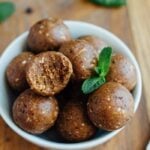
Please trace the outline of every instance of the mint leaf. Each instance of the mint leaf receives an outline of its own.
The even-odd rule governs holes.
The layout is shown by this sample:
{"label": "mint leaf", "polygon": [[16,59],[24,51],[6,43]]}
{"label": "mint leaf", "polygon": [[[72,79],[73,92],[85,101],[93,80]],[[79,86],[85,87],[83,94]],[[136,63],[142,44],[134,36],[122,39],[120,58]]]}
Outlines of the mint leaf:
{"label": "mint leaf", "polygon": [[116,7],[124,5],[126,5],[126,0],[89,0],[92,2],[96,4],[105,6],[110,7]]}
{"label": "mint leaf", "polygon": [[111,61],[112,49],[111,47],[107,47],[103,48],[103,49],[99,55],[98,65],[94,68],[95,72],[96,72],[96,76],[91,77],[85,80],[82,85],[82,91],[84,94],[88,94],[99,88],[102,84],[104,84],[106,80],[105,81],[105,76],[106,76],[109,70],[110,65]]}
{"label": "mint leaf", "polygon": [[95,72],[99,75],[101,71],[100,70],[98,66],[94,68]]}
{"label": "mint leaf", "polygon": [[99,69],[98,68],[100,76],[105,77],[107,74],[108,73],[111,61],[112,49],[111,47],[107,47],[103,48],[103,49],[99,55],[99,57],[98,66],[97,66]]}
{"label": "mint leaf", "polygon": [[3,22],[4,21],[14,13],[15,9],[15,7],[13,3],[11,2],[0,2],[0,22]]}
{"label": "mint leaf", "polygon": [[99,88],[101,85],[105,83],[105,78],[96,77],[92,77],[90,78],[85,80],[82,85],[82,90],[84,94],[88,94]]}

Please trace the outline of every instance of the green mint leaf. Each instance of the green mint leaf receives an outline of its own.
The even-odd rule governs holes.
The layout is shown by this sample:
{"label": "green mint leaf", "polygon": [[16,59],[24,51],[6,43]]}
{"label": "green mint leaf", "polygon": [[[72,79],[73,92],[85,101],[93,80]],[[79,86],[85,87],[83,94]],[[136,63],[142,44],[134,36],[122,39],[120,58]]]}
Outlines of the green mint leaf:
{"label": "green mint leaf", "polygon": [[98,66],[94,68],[94,69],[98,76],[100,73],[100,71]]}
{"label": "green mint leaf", "polygon": [[89,0],[92,2],[96,4],[105,6],[110,7],[118,7],[124,5],[126,5],[126,0]]}
{"label": "green mint leaf", "polygon": [[11,2],[0,2],[0,22],[3,22],[4,21],[9,17],[15,12],[15,7],[13,3]]}
{"label": "green mint leaf", "polygon": [[99,69],[98,68],[100,75],[100,76],[105,77],[107,74],[108,73],[111,61],[112,49],[111,47],[107,47],[103,48],[103,49],[99,55],[98,67]]}
{"label": "green mint leaf", "polygon": [[84,94],[88,94],[99,88],[102,84],[104,84],[106,80],[105,81],[105,77],[107,74],[108,73],[111,61],[112,49],[111,47],[107,47],[103,48],[103,49],[99,55],[98,65],[94,68],[95,71],[97,75],[89,78],[84,81],[82,85],[82,91]]}
{"label": "green mint leaf", "polygon": [[82,86],[82,90],[84,94],[88,94],[99,88],[101,85],[105,83],[105,78],[96,77],[92,77],[87,79],[83,82]]}

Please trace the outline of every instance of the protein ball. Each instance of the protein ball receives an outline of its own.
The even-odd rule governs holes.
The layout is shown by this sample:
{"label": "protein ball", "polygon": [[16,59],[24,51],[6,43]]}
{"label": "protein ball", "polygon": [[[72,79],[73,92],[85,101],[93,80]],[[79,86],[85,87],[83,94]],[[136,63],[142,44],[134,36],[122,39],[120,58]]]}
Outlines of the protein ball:
{"label": "protein ball", "polygon": [[77,100],[71,100],[65,105],[63,109],[60,113],[58,119],[56,123],[57,130],[61,137],[66,140],[69,141],[76,142],[83,141],[88,139],[94,135],[96,131],[96,129],[89,120],[86,113],[86,109],[81,101],[80,102]]}
{"label": "protein ball", "polygon": [[57,118],[59,109],[58,106],[56,99],[53,97],[46,97],[40,96],[34,93],[32,90],[28,89],[21,93],[20,95],[16,100],[13,105],[13,118],[16,124],[21,128],[30,133],[35,134],[40,134],[49,129],[49,128],[53,126]]}
{"label": "protein ball", "polygon": [[17,56],[12,60],[8,66],[6,71],[6,75],[8,82],[12,89],[13,89],[20,92],[21,91],[25,90],[28,86],[26,79],[26,75],[25,70],[26,72],[26,67],[29,62],[33,57],[34,55],[32,53],[28,52],[22,52],[21,54]]}
{"label": "protein ball", "polygon": [[133,98],[131,94],[125,87],[118,83],[112,82],[108,82],[103,85],[91,95],[90,96],[87,105],[88,115],[93,124],[97,127],[105,130],[112,131],[118,129],[122,127],[133,117],[134,109],[134,102]]}
{"label": "protein ball", "polygon": [[59,51],[61,52],[69,58],[73,66],[74,74],[74,79],[77,80],[82,80],[87,78],[91,76],[94,72],[93,73],[93,69],[97,64],[97,53],[93,46],[86,41],[84,40],[73,40],[69,42],[63,44]]}
{"label": "protein ball", "polygon": [[28,46],[30,49],[32,51],[36,53],[42,52],[50,50],[58,49],[61,45],[61,44],[66,42],[70,40],[71,40],[71,36],[68,28],[63,22],[61,19],[51,18],[47,19],[44,19],[40,21],[39,21],[31,27],[27,41]]}
{"label": "protein ball", "polygon": [[125,86],[129,91],[133,90],[134,86],[135,87],[137,80],[135,67],[133,65],[126,57],[121,54],[115,54],[112,58],[111,64],[108,75],[107,76],[107,81],[110,81],[117,82]]}
{"label": "protein ball", "polygon": [[48,52],[44,52],[37,55],[34,58],[29,64],[27,68],[26,74],[27,80],[32,90],[38,94],[45,96],[49,96],[58,93],[65,88],[69,81],[73,71],[72,69],[72,65],[68,58],[59,52],[50,51]]}
{"label": "protein ball", "polygon": [[79,37],[79,39],[86,40],[88,43],[93,45],[97,52],[99,54],[103,48],[107,46],[107,44],[100,38],[96,36],[91,35],[87,35],[85,36]]}

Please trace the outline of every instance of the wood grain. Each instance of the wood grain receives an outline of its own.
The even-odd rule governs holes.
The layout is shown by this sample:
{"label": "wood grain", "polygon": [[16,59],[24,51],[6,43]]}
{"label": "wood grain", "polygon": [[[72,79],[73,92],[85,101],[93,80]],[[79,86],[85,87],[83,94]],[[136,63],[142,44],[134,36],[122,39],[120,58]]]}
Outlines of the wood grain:
{"label": "wood grain", "polygon": [[[140,105],[136,114],[132,121],[127,125],[125,129],[112,139],[106,143],[97,147],[91,150],[144,150],[147,143],[150,137],[150,125],[148,119],[148,112],[150,115],[150,103],[148,100],[150,96],[150,92],[148,91],[150,88],[148,72],[150,72],[150,61],[149,57],[150,53],[148,48],[150,47],[149,37],[150,33],[150,22],[149,18],[150,10],[150,0],[145,0],[143,5],[143,0],[130,0],[127,7],[117,8],[106,8],[98,6],[92,4],[86,0],[33,0],[13,0],[17,8],[15,14],[5,22],[2,24],[0,24],[0,53],[2,53],[5,47],[17,36],[28,29],[33,23],[42,18],[50,16],[59,17],[64,18],[62,19],[80,20],[89,22],[105,28],[112,32],[122,39],[133,51],[133,52],[138,59],[140,63],[143,74],[144,86],[143,90],[143,94]],[[0,119],[0,125],[1,129],[0,134],[0,150],[9,150],[13,148],[13,150],[42,150],[43,148],[38,147],[26,141],[16,134]],[[24,12],[27,7],[31,7],[33,10],[33,14],[27,14]]]}
{"label": "wood grain", "polygon": [[137,57],[139,61],[139,63],[141,67],[143,78],[143,94],[147,95],[146,96],[147,108],[149,116],[149,122],[150,120],[150,99],[149,101],[150,93],[149,91],[150,87],[149,73],[150,71],[150,57],[149,59],[150,53],[150,39],[149,41],[150,35],[150,19],[149,21],[150,13],[150,1],[148,0],[144,1],[144,5],[142,8],[143,2],[142,0],[138,0],[138,4],[136,0],[131,0],[133,1],[130,1],[128,9],[129,11],[131,23],[132,32],[134,36],[133,38],[135,45]]}

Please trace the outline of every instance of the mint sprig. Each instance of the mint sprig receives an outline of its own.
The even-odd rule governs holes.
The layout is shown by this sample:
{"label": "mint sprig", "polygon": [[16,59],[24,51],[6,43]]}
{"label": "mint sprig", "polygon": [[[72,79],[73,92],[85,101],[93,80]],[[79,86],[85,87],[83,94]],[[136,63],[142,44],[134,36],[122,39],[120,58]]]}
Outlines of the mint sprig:
{"label": "mint sprig", "polygon": [[103,48],[103,49],[99,55],[98,64],[94,69],[96,74],[94,75],[96,76],[93,76],[85,80],[82,85],[82,90],[84,94],[88,94],[99,88],[100,86],[106,82],[105,76],[106,76],[109,70],[110,65],[111,61],[112,49],[111,47],[107,47]]}
{"label": "mint sprig", "polygon": [[96,4],[105,6],[110,7],[118,7],[124,5],[126,5],[126,0],[89,0],[92,2]]}
{"label": "mint sprig", "polygon": [[15,7],[13,3],[11,2],[0,2],[0,23],[4,21],[9,17],[15,12]]}
{"label": "mint sprig", "polygon": [[98,88],[103,84],[105,83],[105,78],[97,77],[91,77],[86,80],[84,82],[82,86],[82,90],[84,94],[88,94],[92,92]]}
{"label": "mint sprig", "polygon": [[102,77],[105,77],[107,74],[108,73],[111,60],[112,48],[110,47],[105,47],[101,52],[99,55],[98,66],[94,69],[97,70],[97,74],[99,74],[101,78]]}

